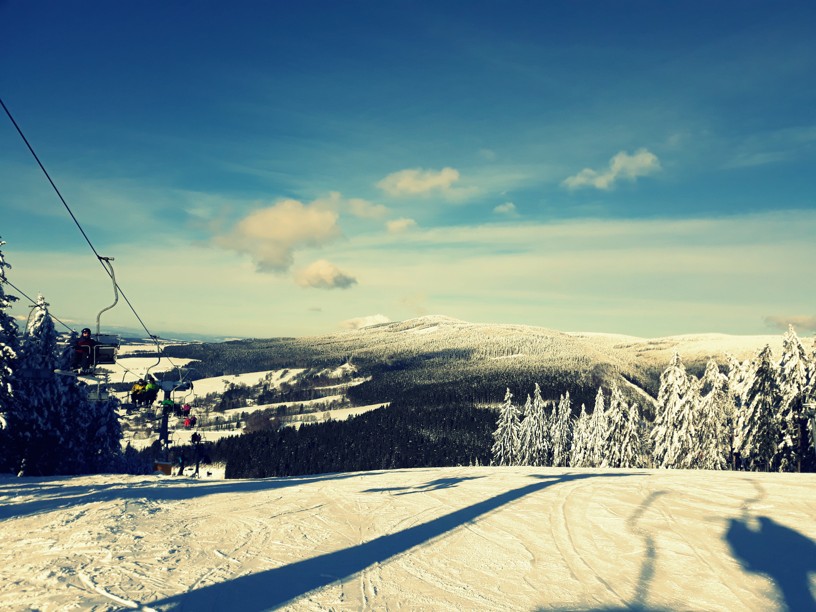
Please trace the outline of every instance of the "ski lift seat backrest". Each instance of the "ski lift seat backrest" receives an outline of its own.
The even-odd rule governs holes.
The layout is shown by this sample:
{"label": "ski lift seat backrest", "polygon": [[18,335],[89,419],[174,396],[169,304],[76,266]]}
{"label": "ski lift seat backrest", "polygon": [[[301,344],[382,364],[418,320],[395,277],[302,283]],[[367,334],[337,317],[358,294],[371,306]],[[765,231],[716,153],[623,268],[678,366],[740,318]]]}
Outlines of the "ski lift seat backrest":
{"label": "ski lift seat backrest", "polygon": [[99,402],[108,400],[110,396],[109,392],[105,389],[100,387],[95,387],[88,390],[87,396],[90,401]]}
{"label": "ski lift seat backrest", "polygon": [[97,343],[94,347],[94,360],[95,364],[116,364],[116,354],[120,344],[118,336],[110,334],[96,334],[94,338]]}

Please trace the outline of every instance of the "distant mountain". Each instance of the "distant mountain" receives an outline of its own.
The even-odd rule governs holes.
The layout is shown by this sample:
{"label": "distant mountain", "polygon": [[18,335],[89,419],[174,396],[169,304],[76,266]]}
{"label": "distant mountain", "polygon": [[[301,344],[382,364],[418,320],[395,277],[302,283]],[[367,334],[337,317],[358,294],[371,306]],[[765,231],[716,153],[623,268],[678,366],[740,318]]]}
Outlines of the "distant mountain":
{"label": "distant mountain", "polygon": [[729,352],[741,360],[751,357],[766,344],[781,355],[781,336],[732,336],[721,334],[686,335],[651,339],[611,334],[562,332],[541,327],[507,324],[480,324],[434,315],[314,337],[258,339],[168,347],[169,355],[200,360],[197,369],[215,375],[289,367],[324,367],[350,361],[372,380],[354,388],[352,399],[361,402],[390,401],[407,395],[430,405],[464,401],[499,404],[507,387],[522,401],[538,382],[546,398],[555,399],[569,390],[574,403],[591,406],[599,385],[608,389],[615,382],[649,412],[651,401],[657,394],[659,375],[677,351],[690,371],[700,375],[711,357],[724,367]]}
{"label": "distant mountain", "polygon": [[[236,339],[231,337],[209,334],[202,334],[186,332],[158,331],[154,332],[162,341],[162,343],[175,341],[182,342],[205,342],[214,343],[223,342]],[[102,334],[109,334],[119,336],[123,342],[138,343],[147,343],[151,342],[144,329],[128,327],[108,326],[103,326],[101,330]],[[86,325],[94,332],[96,331],[95,324]],[[85,326],[76,326],[77,331]],[[67,331],[64,335],[69,335]]]}

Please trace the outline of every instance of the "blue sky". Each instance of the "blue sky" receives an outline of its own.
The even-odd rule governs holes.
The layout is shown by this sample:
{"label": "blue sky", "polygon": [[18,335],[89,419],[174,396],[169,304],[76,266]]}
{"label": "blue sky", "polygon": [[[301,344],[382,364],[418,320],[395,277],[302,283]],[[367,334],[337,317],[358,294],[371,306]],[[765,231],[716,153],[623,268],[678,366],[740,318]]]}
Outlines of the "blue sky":
{"label": "blue sky", "polygon": [[[816,231],[816,4],[809,2],[373,2],[29,2],[0,0],[0,93],[99,253],[114,257],[118,281],[151,331],[179,331],[255,337],[316,335],[370,321],[443,314],[475,322],[521,323],[568,331],[596,331],[648,336],[706,332],[775,333],[793,321],[801,335],[816,331],[816,285],[812,282]],[[0,229],[13,283],[31,295],[44,294],[58,318],[89,323],[113,298],[107,277],[6,116],[0,114]],[[130,309],[117,305],[102,323],[137,326]]]}

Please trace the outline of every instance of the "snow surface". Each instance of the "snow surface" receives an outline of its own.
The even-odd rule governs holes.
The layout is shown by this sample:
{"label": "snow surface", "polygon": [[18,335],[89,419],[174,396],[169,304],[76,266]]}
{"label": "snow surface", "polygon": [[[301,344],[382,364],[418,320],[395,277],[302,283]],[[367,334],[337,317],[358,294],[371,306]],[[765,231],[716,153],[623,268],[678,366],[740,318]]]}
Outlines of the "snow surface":
{"label": "snow surface", "polygon": [[514,610],[816,610],[816,474],[532,468],[462,467],[385,471],[242,481],[220,481],[151,476],[104,476],[64,478],[0,478],[0,609],[165,610]]}

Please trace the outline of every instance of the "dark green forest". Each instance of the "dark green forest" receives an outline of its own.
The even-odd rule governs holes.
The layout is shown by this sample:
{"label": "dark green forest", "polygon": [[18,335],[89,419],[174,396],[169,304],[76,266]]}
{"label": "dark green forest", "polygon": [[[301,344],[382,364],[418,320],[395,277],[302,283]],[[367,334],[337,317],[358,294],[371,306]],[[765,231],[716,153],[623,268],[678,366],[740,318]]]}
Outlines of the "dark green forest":
{"label": "dark green forest", "polygon": [[[399,401],[390,407],[371,411],[344,421],[335,421],[254,432],[202,445],[197,453],[206,462],[226,463],[226,478],[255,478],[400,468],[436,467],[490,463],[492,439],[497,414],[495,410],[477,408],[463,403],[431,408]],[[189,445],[174,449],[175,458],[183,453],[187,466],[196,460],[195,448]],[[161,450],[159,445],[141,452],[146,462],[159,459]]]}

